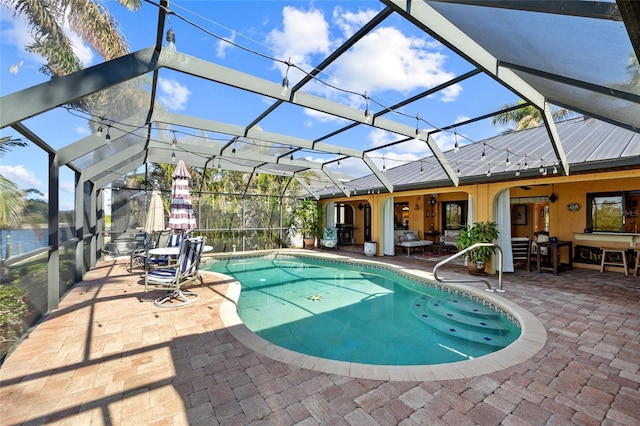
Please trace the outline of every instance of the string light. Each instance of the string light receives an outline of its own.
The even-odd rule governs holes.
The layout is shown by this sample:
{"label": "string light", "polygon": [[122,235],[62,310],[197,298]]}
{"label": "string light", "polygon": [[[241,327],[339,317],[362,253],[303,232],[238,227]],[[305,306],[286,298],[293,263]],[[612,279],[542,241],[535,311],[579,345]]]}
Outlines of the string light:
{"label": "string light", "polygon": [[372,118],[371,111],[370,113],[369,106],[369,100],[367,91],[365,91],[364,95],[365,103],[364,122],[367,124],[371,124]]}
{"label": "string light", "polygon": [[291,62],[291,58],[289,58],[289,61],[284,62],[287,66],[286,72],[282,82],[282,87],[281,94],[282,96],[286,96],[288,92],[289,86],[288,73],[290,68],[293,64]]}
{"label": "string light", "polygon": [[[483,146],[481,158],[484,162],[488,160],[486,148],[488,147],[496,151],[506,151],[506,156],[505,163],[508,168],[511,164],[511,155],[516,153],[512,152],[509,148],[503,149],[493,147],[485,141],[482,141]],[[543,176],[547,176],[550,171],[556,175],[559,171],[557,161],[551,163],[548,169],[545,166],[545,159],[541,157],[539,171]],[[528,154],[524,153],[523,167],[519,161],[517,164],[517,169],[514,173],[516,177],[521,176],[522,170],[529,170]],[[96,136],[100,136],[103,132],[103,122],[106,118],[100,117],[96,131]],[[420,124],[421,119],[419,114],[416,114],[416,137],[418,140],[421,133]],[[105,136],[108,144],[111,139],[110,130],[112,126],[111,121],[107,119],[107,133]],[[454,152],[457,145],[458,151],[461,147],[459,142],[457,129],[454,129]],[[176,131],[172,129],[173,135],[172,144],[173,148],[177,146],[177,138]],[[237,144],[238,140],[235,140],[231,151],[232,155],[237,153]],[[386,159],[383,154],[383,162],[382,171],[386,173]],[[423,160],[420,158],[420,173],[424,173],[424,167]],[[294,148],[290,147],[290,159],[294,161]],[[458,176],[463,176],[458,162],[456,172]],[[368,102],[370,99],[366,91],[364,97],[368,107]],[[340,158],[337,161],[337,167],[340,168],[342,164]],[[175,150],[172,150],[172,161],[175,161]],[[130,124],[114,122],[122,126],[130,126]],[[72,108],[66,107],[67,112],[73,113]],[[487,173],[487,177],[491,176],[491,166]],[[203,137],[196,135],[190,135],[194,137]],[[289,67],[295,65],[287,63]],[[218,166],[220,169],[221,165],[219,160]],[[390,110],[392,113],[397,111]],[[90,121],[98,121],[95,119]]]}
{"label": "string light", "polygon": [[173,51],[173,52],[177,51],[175,41],[175,34],[171,27],[170,27],[166,34],[167,48],[169,51]]}
{"label": "string light", "polygon": [[[337,90],[347,93],[363,96],[363,95],[336,87],[318,78],[316,74],[312,74],[297,66],[291,62],[291,58],[287,61],[283,61],[279,59],[269,57],[259,52],[250,49],[225,38],[217,35],[184,17],[180,16],[184,21],[204,32],[224,42],[251,53],[285,64],[287,68],[282,84],[283,89],[282,94],[284,97],[289,90],[288,72],[290,68],[294,67],[302,72],[311,78],[316,80],[320,83]],[[368,93],[365,91],[364,95],[366,107],[365,112],[365,123],[369,123],[372,118],[371,112],[369,109],[369,100]],[[167,32],[166,38],[169,45],[166,47],[171,48],[170,44],[173,43],[175,49],[175,35],[171,28]],[[420,140],[420,133],[419,126],[420,116],[416,115],[417,124],[416,129],[416,140]],[[384,107],[380,104],[386,112],[387,111],[409,117],[410,116],[399,111]],[[456,143],[454,146],[454,152],[458,152],[455,146],[459,149],[460,145],[457,140],[457,131],[454,129],[454,136],[456,139]],[[486,161],[486,154],[484,146],[481,160]],[[528,170],[528,164],[525,153],[524,169]],[[507,149],[507,166],[510,165],[509,151]],[[430,125],[432,127],[442,131],[443,129]],[[554,173],[557,172],[557,168],[554,164]],[[374,99],[372,101],[378,104]],[[487,145],[483,141],[483,145]]]}
{"label": "string light", "polygon": [[420,118],[418,114],[416,116],[416,125],[415,136],[415,140],[417,141],[421,140],[419,138],[421,132],[420,131],[419,126]]}
{"label": "string light", "polygon": [[455,153],[459,152],[459,148],[460,149],[457,137],[457,130],[454,130],[454,137],[455,141],[454,146],[454,153]]}

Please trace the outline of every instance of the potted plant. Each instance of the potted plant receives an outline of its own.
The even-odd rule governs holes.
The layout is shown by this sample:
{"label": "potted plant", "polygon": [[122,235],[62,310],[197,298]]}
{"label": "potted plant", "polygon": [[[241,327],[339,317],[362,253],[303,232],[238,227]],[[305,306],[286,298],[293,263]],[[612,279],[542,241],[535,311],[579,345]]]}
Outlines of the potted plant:
{"label": "potted plant", "polygon": [[[471,225],[464,226],[456,237],[455,241],[456,247],[460,250],[464,250],[478,243],[493,243],[498,238],[499,232],[497,224],[491,221],[477,222]],[[483,246],[472,249],[466,253],[466,257],[470,273],[475,274],[483,274],[486,262],[490,259],[493,253],[495,253],[495,247]]]}
{"label": "potted plant", "polygon": [[321,227],[322,223],[321,216],[321,209],[315,200],[307,199],[300,204],[299,208],[295,210],[294,215],[297,230],[299,230],[303,237],[305,248],[314,248],[316,239],[322,232]]}

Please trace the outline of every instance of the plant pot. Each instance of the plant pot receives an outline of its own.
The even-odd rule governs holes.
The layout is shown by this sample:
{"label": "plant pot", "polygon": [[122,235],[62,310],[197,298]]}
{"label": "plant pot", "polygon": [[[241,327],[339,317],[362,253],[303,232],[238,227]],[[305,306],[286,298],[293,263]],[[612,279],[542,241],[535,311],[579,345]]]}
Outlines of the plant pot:
{"label": "plant pot", "polygon": [[486,263],[481,261],[477,262],[474,262],[470,260],[467,263],[469,273],[472,275],[486,275],[485,271],[485,267]]}
{"label": "plant pot", "polygon": [[375,242],[365,242],[364,245],[364,251],[365,255],[370,257],[375,255],[377,251],[377,243]]}
{"label": "plant pot", "polygon": [[313,249],[315,245],[315,238],[305,238],[303,239],[304,243],[304,248],[309,248]]}

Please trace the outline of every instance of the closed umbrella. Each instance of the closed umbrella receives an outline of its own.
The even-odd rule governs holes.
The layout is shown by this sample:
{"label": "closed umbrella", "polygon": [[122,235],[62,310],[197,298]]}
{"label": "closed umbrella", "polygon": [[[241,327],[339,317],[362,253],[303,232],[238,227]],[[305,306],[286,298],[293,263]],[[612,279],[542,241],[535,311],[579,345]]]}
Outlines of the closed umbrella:
{"label": "closed umbrella", "polygon": [[146,233],[150,234],[161,231],[165,229],[165,219],[163,202],[159,191],[155,189],[152,192],[151,199],[144,229]]}
{"label": "closed umbrella", "polygon": [[173,174],[172,197],[169,221],[169,228],[179,232],[187,232],[197,227],[194,211],[189,192],[188,181],[190,176],[183,161],[180,160]]}

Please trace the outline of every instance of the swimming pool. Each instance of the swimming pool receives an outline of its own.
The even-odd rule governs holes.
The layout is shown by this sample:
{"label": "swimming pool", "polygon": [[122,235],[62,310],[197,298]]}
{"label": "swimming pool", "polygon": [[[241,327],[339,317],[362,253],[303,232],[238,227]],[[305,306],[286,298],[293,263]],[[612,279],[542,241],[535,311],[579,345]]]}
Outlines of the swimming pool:
{"label": "swimming pool", "polygon": [[[465,289],[464,293],[457,288],[425,285],[424,278],[378,262],[355,262],[332,255],[329,264],[312,256],[292,256],[288,254],[272,253],[265,256],[237,256],[220,258],[207,269],[232,276],[244,283],[241,295],[239,283],[230,287],[232,301],[238,299],[239,318],[234,306],[227,308],[223,321],[239,340],[268,355],[297,365],[361,377],[371,377],[371,371],[378,371],[374,376],[388,377],[394,369],[404,366],[409,379],[427,375],[432,376],[443,363],[449,363],[447,378],[466,376],[471,372],[459,368],[473,362],[477,368],[482,358],[491,362],[479,370],[496,370],[517,360],[522,354],[513,357],[509,348],[495,351],[517,339],[521,331],[532,331],[531,323],[521,330],[517,326],[524,319],[535,324],[535,317],[520,314],[519,309],[506,301],[490,302],[482,292]],[[429,326],[424,316],[448,317],[453,308],[455,316],[474,319],[474,311],[479,312],[480,322],[470,329],[485,343],[451,336],[451,330],[464,331],[460,324]],[[540,349],[540,336],[546,341],[546,331],[533,327],[537,335],[535,348]],[[493,324],[495,314],[485,310],[488,304],[502,313],[497,325]],[[270,347],[264,340],[250,337],[254,333],[278,345]],[[496,325],[500,331],[486,331],[483,327]],[[507,351],[498,362],[493,355]],[[366,374],[354,372],[370,366]],[[344,315],[352,309],[351,318]],[[250,327],[250,332],[239,325]],[[525,339],[532,350],[529,339]],[[290,308],[285,315],[284,308]]]}

